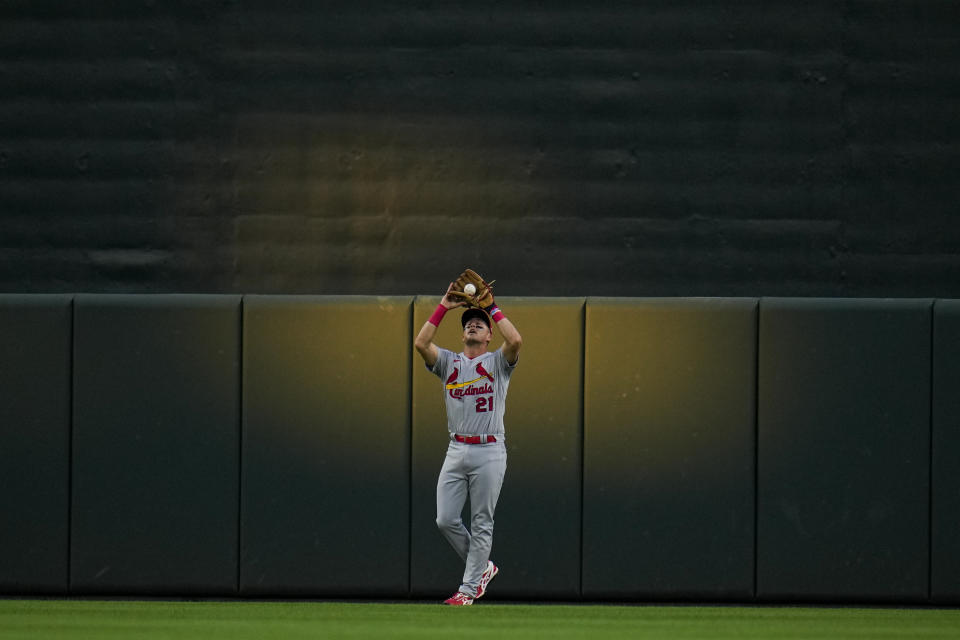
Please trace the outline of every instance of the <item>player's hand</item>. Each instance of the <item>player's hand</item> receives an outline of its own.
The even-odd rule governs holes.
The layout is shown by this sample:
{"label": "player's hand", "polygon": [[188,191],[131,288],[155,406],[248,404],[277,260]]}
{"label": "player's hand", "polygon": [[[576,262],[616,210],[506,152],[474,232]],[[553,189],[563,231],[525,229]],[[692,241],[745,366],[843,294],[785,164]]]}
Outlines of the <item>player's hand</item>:
{"label": "player's hand", "polygon": [[[486,310],[495,305],[492,287],[493,281],[488,283],[477,273],[471,269],[467,268],[458,278],[453,285],[453,290],[449,294],[462,300],[470,307],[477,307]],[[464,290],[468,285],[472,285],[474,288],[474,294],[467,294]]]}
{"label": "player's hand", "polygon": [[443,306],[449,310],[458,307],[467,305],[466,301],[460,300],[450,294],[454,291],[455,283],[451,282],[445,294],[440,303]]}

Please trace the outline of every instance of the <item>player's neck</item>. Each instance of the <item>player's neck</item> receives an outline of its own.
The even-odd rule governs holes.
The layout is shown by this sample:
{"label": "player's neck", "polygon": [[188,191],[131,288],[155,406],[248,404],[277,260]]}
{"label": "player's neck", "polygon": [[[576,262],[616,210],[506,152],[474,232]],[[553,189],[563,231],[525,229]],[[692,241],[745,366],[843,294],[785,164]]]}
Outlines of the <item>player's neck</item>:
{"label": "player's neck", "polygon": [[487,348],[486,345],[464,345],[464,349],[463,352],[466,357],[472,359],[477,357],[487,352]]}

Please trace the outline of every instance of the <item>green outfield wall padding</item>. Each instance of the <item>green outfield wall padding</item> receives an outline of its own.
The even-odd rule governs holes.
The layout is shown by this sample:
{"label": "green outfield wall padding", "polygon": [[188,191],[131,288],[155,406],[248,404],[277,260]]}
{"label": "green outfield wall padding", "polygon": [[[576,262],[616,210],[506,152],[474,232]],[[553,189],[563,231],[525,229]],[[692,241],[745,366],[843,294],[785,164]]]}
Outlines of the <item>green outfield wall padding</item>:
{"label": "green outfield wall padding", "polygon": [[[489,592],[491,597],[576,599],[580,593],[580,503],[583,298],[502,298],[497,302],[524,339],[517,368],[511,378],[504,420],[508,455],[507,470],[496,512],[491,558],[501,569]],[[448,444],[442,381],[427,370],[411,342],[439,302],[440,295],[417,297],[409,347],[413,354],[413,405],[411,590],[418,597],[447,597],[459,586],[464,567],[462,563],[436,527],[436,483]],[[463,350],[460,310],[449,311],[438,331],[435,344],[456,352]],[[489,349],[496,350],[503,342],[497,330]],[[469,511],[463,517],[469,528]]]}
{"label": "green outfield wall padding", "polygon": [[70,397],[72,295],[25,295],[0,295],[0,593],[66,593],[68,588]]}
{"label": "green outfield wall padding", "polygon": [[412,298],[363,296],[291,297],[246,296],[244,300],[243,453],[242,477],[240,593],[246,595],[407,596],[409,586],[410,327]]}
{"label": "green outfield wall padding", "polygon": [[[502,296],[500,305],[525,339],[506,405],[508,466],[496,516],[492,558],[502,568],[487,598],[559,600],[960,603],[960,393],[960,300],[762,298],[566,298]],[[448,443],[441,380],[427,371],[411,343],[441,297],[431,296],[0,295],[0,595],[444,598],[459,585],[464,566],[435,527],[436,480]],[[459,352],[462,347],[458,309],[439,326],[436,343]]]}
{"label": "green outfield wall padding", "polygon": [[240,341],[240,296],[173,295],[169,296],[78,295],[75,302],[74,414],[72,475],[71,590],[76,593],[233,595],[237,588]]}
{"label": "green outfield wall padding", "polygon": [[960,602],[960,300],[937,300],[934,306],[932,428],[932,465],[931,598],[934,602],[955,604]]}
{"label": "green outfield wall padding", "polygon": [[760,306],[758,399],[758,598],[770,600],[816,600],[923,601],[928,596],[930,443],[931,300],[763,299]]}
{"label": "green outfield wall padding", "polygon": [[584,418],[583,525],[583,597],[588,598],[646,599],[653,598],[751,598],[753,586],[756,299],[638,299],[588,298],[586,304]]}

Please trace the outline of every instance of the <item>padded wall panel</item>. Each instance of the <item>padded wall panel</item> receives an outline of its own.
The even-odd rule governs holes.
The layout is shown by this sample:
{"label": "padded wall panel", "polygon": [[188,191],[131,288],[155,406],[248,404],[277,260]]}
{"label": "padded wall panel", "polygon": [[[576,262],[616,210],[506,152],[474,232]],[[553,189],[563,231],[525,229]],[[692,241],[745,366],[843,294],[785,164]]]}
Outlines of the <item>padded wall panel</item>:
{"label": "padded wall panel", "polygon": [[927,300],[763,299],[760,309],[758,431],[758,596],[767,599],[915,601],[927,598],[928,582],[931,302]]}
{"label": "padded wall panel", "polygon": [[71,589],[79,593],[235,594],[237,582],[240,323],[240,296],[129,296],[79,295],[75,303],[75,340]]}
{"label": "padded wall panel", "polygon": [[251,595],[405,596],[408,592],[409,552],[410,358],[410,318],[412,298],[359,296],[292,297],[246,296],[244,306],[243,447],[241,593]]}
{"label": "padded wall panel", "polygon": [[0,295],[0,593],[66,593],[68,586],[69,482],[71,336],[71,295]]}
{"label": "padded wall panel", "polygon": [[960,600],[960,300],[937,300],[934,309],[932,433],[932,466],[931,599],[936,602],[957,604]]}
{"label": "padded wall panel", "polygon": [[633,299],[587,298],[586,315],[583,522],[583,597],[588,598],[748,598],[753,593],[755,381],[756,299]]}
{"label": "padded wall panel", "polygon": [[[496,513],[492,558],[502,570],[491,588],[489,598],[549,598],[570,599],[579,597],[580,571],[580,509],[583,298],[503,298],[497,301],[524,339],[518,366],[511,379],[505,418],[508,466]],[[447,597],[459,584],[465,567],[436,528],[436,482],[448,445],[442,381],[427,370],[411,342],[439,302],[439,296],[417,297],[410,348],[413,354],[413,431],[411,585],[413,594],[424,597]],[[449,312],[442,323],[434,343],[457,352],[462,351],[460,310]],[[495,330],[491,351],[503,344],[499,333]],[[463,520],[469,526],[469,511]]]}

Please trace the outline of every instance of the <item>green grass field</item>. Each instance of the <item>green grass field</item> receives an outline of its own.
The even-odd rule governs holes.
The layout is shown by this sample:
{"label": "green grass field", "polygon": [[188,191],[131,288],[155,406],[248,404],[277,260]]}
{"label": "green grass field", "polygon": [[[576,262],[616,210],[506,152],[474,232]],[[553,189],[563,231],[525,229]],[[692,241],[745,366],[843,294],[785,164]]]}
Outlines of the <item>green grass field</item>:
{"label": "green grass field", "polygon": [[27,600],[0,600],[0,639],[69,639],[90,638],[185,639],[358,638],[474,639],[505,640],[509,638],[580,639],[605,638],[658,639],[808,638],[819,640],[861,638],[960,638],[960,610],[933,609],[656,606],[617,606],[500,604],[488,603],[456,608],[422,603],[387,603],[221,601],[145,601]]}

